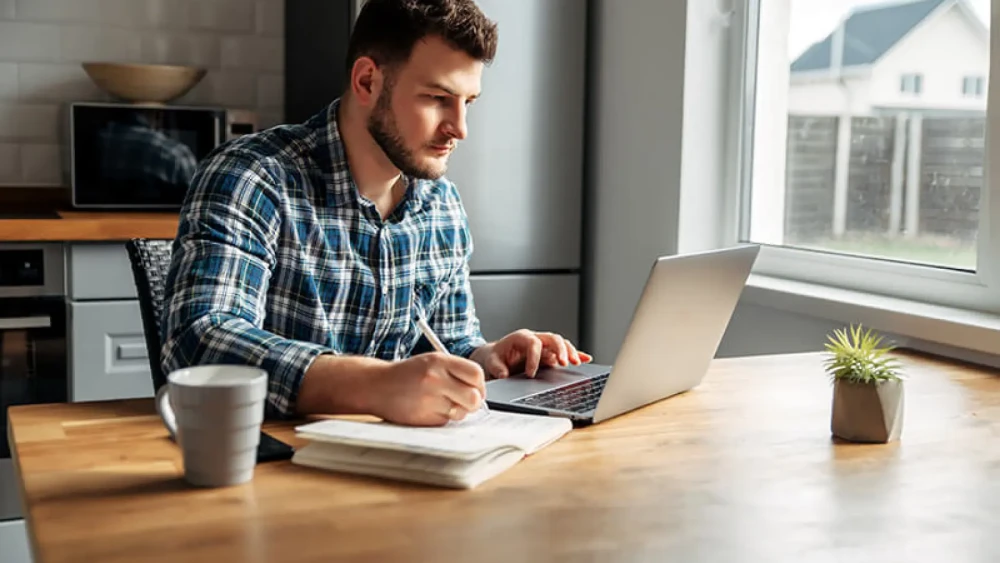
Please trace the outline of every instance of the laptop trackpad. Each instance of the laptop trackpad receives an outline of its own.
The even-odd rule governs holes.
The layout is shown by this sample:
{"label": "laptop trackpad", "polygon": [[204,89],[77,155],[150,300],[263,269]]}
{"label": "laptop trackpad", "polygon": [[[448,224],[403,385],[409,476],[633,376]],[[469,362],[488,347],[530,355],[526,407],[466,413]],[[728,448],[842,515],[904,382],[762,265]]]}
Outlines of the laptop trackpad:
{"label": "laptop trackpad", "polygon": [[540,369],[534,378],[529,378],[523,375],[512,376],[505,379],[487,381],[487,400],[495,402],[509,402],[526,396],[553,388],[560,387],[584,379],[609,372],[611,367],[591,364],[585,364],[578,366],[568,366],[564,368],[552,368]]}

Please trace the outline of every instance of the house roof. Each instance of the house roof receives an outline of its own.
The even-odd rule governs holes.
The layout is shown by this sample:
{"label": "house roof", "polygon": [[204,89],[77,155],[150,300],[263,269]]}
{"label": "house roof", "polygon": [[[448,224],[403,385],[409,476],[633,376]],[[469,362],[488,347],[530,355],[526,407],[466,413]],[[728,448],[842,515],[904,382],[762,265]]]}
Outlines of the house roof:
{"label": "house roof", "polygon": [[[872,64],[879,59],[923,20],[940,6],[950,0],[919,0],[854,11],[844,23],[844,48],[842,63],[843,67]],[[791,72],[818,70],[830,68],[833,32],[823,40],[812,45],[791,64]]]}

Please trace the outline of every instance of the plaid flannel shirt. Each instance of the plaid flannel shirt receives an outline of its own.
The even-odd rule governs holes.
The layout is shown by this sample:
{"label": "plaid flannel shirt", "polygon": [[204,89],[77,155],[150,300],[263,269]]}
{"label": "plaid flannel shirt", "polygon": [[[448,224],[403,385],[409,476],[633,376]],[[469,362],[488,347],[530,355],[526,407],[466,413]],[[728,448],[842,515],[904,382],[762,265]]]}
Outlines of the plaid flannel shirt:
{"label": "plaid flannel shirt", "polygon": [[422,336],[415,322],[419,310],[451,353],[465,357],[484,344],[469,285],[468,260],[474,248],[457,188],[444,178],[435,181],[408,179],[404,199],[384,222],[372,202],[359,195],[350,173],[336,119],[339,100],[302,125],[284,125],[233,141],[215,151],[199,168],[184,202],[167,278],[162,323],[162,366],[165,373],[189,365],[213,363],[246,364],[262,367],[269,373],[268,416],[292,416],[302,376],[319,354],[353,354],[396,360],[408,358]]}

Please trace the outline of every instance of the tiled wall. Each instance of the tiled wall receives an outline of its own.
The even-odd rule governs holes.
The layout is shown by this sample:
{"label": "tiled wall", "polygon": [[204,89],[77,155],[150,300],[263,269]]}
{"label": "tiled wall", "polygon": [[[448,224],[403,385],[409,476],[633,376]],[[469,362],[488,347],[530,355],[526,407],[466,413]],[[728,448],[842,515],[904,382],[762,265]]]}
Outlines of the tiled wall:
{"label": "tiled wall", "polygon": [[282,121],[284,0],[0,0],[0,186],[62,185],[60,154],[66,147],[61,135],[62,104],[68,101],[109,99],[89,79],[79,64],[85,61],[139,62],[200,65],[209,70],[202,82],[176,103],[256,109],[263,127]]}

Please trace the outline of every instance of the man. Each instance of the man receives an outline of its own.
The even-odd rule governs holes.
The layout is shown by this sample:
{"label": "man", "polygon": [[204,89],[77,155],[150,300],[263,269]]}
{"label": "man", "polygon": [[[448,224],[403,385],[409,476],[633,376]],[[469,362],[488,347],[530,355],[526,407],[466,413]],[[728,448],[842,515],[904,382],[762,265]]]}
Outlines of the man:
{"label": "man", "polygon": [[[483,67],[496,55],[497,29],[470,0],[369,0],[359,15],[348,49],[349,84],[343,96],[303,125],[281,126],[239,139],[218,150],[200,168],[185,201],[166,285],[163,326],[163,367],[166,372],[194,363],[242,363],[261,366],[269,373],[268,413],[274,417],[319,413],[369,413],[400,424],[435,425],[461,419],[481,406],[485,392],[485,377],[503,377],[522,371],[533,376],[540,365],[572,365],[592,359],[559,335],[520,330],[488,344],[482,337],[469,285],[468,264],[473,245],[457,188],[443,176],[449,154],[466,135],[466,113],[479,94]],[[423,316],[450,353],[411,354],[422,335],[416,321]]]}

